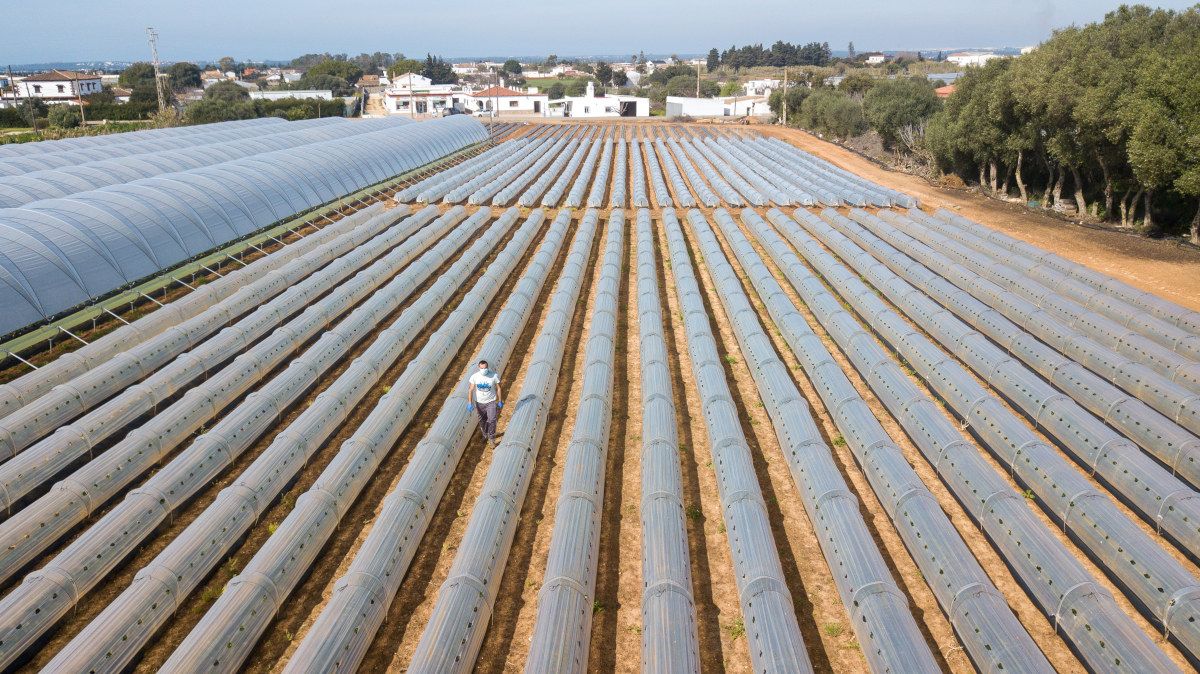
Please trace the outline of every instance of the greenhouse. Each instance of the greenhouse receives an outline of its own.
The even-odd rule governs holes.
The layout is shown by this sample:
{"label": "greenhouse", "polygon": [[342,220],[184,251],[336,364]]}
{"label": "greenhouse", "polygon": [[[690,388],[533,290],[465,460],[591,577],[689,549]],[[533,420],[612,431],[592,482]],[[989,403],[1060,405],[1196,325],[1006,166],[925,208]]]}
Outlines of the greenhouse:
{"label": "greenhouse", "polygon": [[[383,121],[377,130],[246,155],[239,158],[180,171],[160,173],[118,184],[98,180],[99,189],[80,190],[87,178],[79,173],[63,188],[70,196],[31,202],[17,208],[0,209],[0,306],[7,308],[0,320],[0,334],[7,334],[90,301],[277,222],[445,156],[487,138],[487,132],[480,122],[466,117],[441,119],[417,124]],[[205,153],[205,145],[187,152]],[[148,160],[125,158],[134,165]],[[318,134],[324,126],[308,130]]]}

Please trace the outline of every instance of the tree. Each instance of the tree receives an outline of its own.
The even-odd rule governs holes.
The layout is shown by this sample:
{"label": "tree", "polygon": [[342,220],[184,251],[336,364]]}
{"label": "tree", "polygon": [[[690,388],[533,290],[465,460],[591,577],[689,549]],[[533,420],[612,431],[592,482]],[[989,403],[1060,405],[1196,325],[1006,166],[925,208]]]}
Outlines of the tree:
{"label": "tree", "polygon": [[[678,75],[670,79],[666,84],[666,96],[694,97],[696,93],[697,78],[694,72],[689,75]],[[717,83],[709,81],[700,81],[700,97],[714,97],[720,94],[720,88]]]}
{"label": "tree", "polygon": [[155,79],[154,66],[146,62],[137,62],[132,64],[120,73],[118,80],[119,85],[125,88],[134,89],[137,85],[147,83],[153,86]]}
{"label": "tree", "polygon": [[423,76],[431,80],[433,84],[452,84],[457,82],[458,78],[451,65],[440,57],[434,57],[428,53],[422,73]]}
{"label": "tree", "polygon": [[194,64],[189,62],[176,62],[170,66],[167,72],[169,84],[173,90],[178,90],[186,88],[197,88],[202,86],[200,69]]}
{"label": "tree", "polygon": [[326,75],[340,78],[353,85],[361,78],[364,73],[363,69],[356,64],[346,60],[328,59],[318,63],[310,68],[304,75],[305,80]]}
{"label": "tree", "polygon": [[720,66],[720,56],[718,51],[714,46],[708,53],[706,62],[707,70],[710,72],[714,71]]}
{"label": "tree", "polygon": [[502,72],[508,75],[515,76],[521,75],[523,71],[521,63],[515,59],[507,59],[502,66]]}
{"label": "tree", "polygon": [[614,70],[611,81],[614,86],[621,87],[628,85],[629,79],[625,70]]}
{"label": "tree", "polygon": [[601,60],[595,67],[595,77],[602,86],[607,86],[611,83],[613,75],[613,69],[609,64]]}
{"label": "tree", "polygon": [[567,83],[564,90],[566,96],[571,96],[575,97],[582,96],[586,93],[586,87],[588,82],[591,81],[590,78],[578,78]]}
{"label": "tree", "polygon": [[[1200,245],[1200,165],[1200,84],[1195,75],[1200,62],[1195,46],[1200,38],[1200,15],[1193,11],[1184,15],[1170,32],[1170,38],[1161,42],[1143,59],[1139,69],[1138,83],[1132,92],[1128,92],[1123,102],[1123,114],[1133,125],[1128,144],[1129,161],[1138,180],[1149,188],[1147,194],[1172,188],[1198,206],[1188,226],[1188,236],[1192,243]],[[1152,206],[1147,197],[1147,222],[1153,227]]]}
{"label": "tree", "polygon": [[803,102],[800,108],[800,122],[802,126],[843,140],[860,135],[868,129],[861,104],[845,95],[838,92],[827,90],[818,90],[809,95]]}
{"label": "tree", "polygon": [[844,78],[838,86],[839,90],[849,95],[861,97],[869,91],[876,83],[876,79],[865,72],[852,72]]}
{"label": "tree", "polygon": [[226,56],[219,59],[218,64],[218,68],[223,72],[227,72],[234,71],[237,65],[235,60],[231,56]]}
{"label": "tree", "polygon": [[216,98],[205,98],[188,104],[184,111],[184,119],[189,124],[200,124],[256,118],[258,114],[254,104],[247,100],[228,100]]}
{"label": "tree", "polygon": [[296,89],[303,89],[326,90],[331,91],[334,96],[346,96],[351,95],[355,92],[353,86],[343,78],[332,75],[326,74],[322,75],[306,76],[292,87]]}
{"label": "tree", "polygon": [[804,101],[813,91],[807,87],[791,87],[786,90],[774,90],[768,100],[769,107],[776,116],[783,117],[785,101],[788,119],[790,123],[798,123],[800,109]]}
{"label": "tree", "polygon": [[561,82],[554,82],[547,91],[548,99],[553,100],[562,99],[565,95],[566,90],[564,86]]}
{"label": "tree", "polygon": [[855,42],[851,41],[848,46],[848,59],[852,61],[856,58],[857,55],[854,43]]}
{"label": "tree", "polygon": [[59,104],[51,107],[48,113],[48,122],[52,127],[60,129],[69,129],[78,127],[81,123],[81,116],[74,106],[66,104]]}
{"label": "tree", "polygon": [[249,92],[243,87],[231,81],[222,81],[213,84],[205,90],[203,98],[207,100],[216,100],[230,102],[244,101],[249,100]]}
{"label": "tree", "polygon": [[558,63],[558,57],[554,54],[550,54],[545,60],[543,65],[549,70],[557,67]]}
{"label": "tree", "polygon": [[411,73],[421,73],[423,66],[422,62],[418,60],[405,58],[402,54],[387,68],[387,74],[390,80]]}
{"label": "tree", "polygon": [[887,146],[894,146],[899,139],[900,131],[907,127],[923,126],[928,118],[932,116],[941,106],[932,86],[926,78],[908,78],[880,82],[867,92],[863,101],[863,111],[868,123],[881,137]]}

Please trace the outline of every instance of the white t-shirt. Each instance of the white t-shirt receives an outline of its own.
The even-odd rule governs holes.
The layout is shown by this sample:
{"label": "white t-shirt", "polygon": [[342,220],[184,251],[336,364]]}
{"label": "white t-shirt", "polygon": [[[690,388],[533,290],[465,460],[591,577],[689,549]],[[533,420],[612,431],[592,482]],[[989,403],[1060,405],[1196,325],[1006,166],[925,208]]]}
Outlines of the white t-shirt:
{"label": "white t-shirt", "polygon": [[490,370],[478,370],[470,377],[469,382],[474,390],[474,394],[475,402],[482,404],[490,403],[497,399],[496,390],[500,380],[497,374]]}

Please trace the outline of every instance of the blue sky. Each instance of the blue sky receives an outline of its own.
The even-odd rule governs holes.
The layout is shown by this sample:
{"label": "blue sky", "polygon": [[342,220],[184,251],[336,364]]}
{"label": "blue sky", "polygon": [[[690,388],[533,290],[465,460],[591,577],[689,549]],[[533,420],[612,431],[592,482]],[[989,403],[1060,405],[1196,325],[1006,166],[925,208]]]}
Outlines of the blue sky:
{"label": "blue sky", "polygon": [[[392,0],[214,0],[181,2],[177,0],[60,0],[45,1],[4,0],[0,64],[104,59],[127,60],[148,58],[144,27],[154,25],[159,33],[162,60],[215,59],[228,54],[238,59],[285,59],[306,52],[402,51],[412,56],[431,52],[447,56],[560,54],[699,53],[709,48],[782,39],[793,42],[826,41],[840,51],[852,40],[860,50],[987,46],[1021,46],[1038,43],[1056,27],[1097,20],[1120,3],[1103,0],[864,0],[849,2],[801,0],[606,0],[602,2],[445,0],[421,3]],[[1159,6],[1185,8],[1195,1],[1160,0]]]}

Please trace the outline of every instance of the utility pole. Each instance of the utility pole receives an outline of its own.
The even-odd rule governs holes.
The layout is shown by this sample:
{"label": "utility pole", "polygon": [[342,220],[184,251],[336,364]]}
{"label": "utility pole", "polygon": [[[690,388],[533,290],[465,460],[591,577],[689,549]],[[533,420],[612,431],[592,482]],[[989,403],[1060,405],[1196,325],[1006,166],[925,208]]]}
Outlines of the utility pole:
{"label": "utility pole", "polygon": [[696,98],[700,98],[700,84],[701,70],[701,66],[698,61],[696,64],[697,77],[696,88]]}
{"label": "utility pole", "polygon": [[86,115],[82,99],[81,92],[80,73],[75,71],[74,87],[77,99],[77,105],[78,105],[81,117],[81,127],[86,127]]}
{"label": "utility pole", "polygon": [[788,110],[787,103],[788,77],[788,71],[786,65],[784,68],[784,78],[781,96],[781,102],[783,125],[787,127],[787,114]]}
{"label": "utility pole", "polygon": [[152,53],[152,63],[154,68],[155,78],[155,84],[159,113],[163,112],[166,106],[162,88],[160,66],[160,62],[157,50],[157,32],[151,27],[147,27],[148,42]]}

